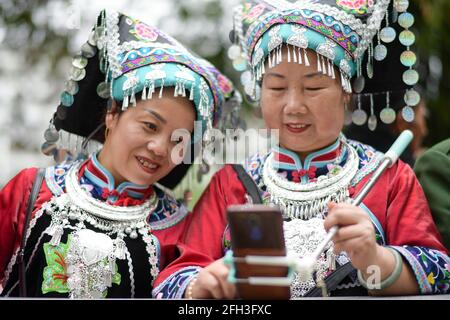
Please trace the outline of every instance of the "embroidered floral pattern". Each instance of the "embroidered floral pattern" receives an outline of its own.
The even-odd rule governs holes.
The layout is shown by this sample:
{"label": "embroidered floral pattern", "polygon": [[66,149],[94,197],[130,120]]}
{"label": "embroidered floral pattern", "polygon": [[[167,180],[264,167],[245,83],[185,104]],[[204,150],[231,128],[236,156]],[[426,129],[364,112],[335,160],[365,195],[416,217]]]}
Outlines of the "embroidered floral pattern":
{"label": "embroidered floral pattern", "polygon": [[404,246],[400,247],[393,247],[403,255],[409,263],[413,270],[417,280],[422,294],[441,294],[449,292],[450,284],[450,259],[447,255],[436,250],[417,246]]}
{"label": "embroidered floral pattern", "polygon": [[152,294],[154,298],[161,299],[179,299],[183,298],[186,288],[192,279],[197,276],[198,273],[201,268],[192,266],[181,269],[170,276],[159,285],[153,289]]}
{"label": "embroidered floral pattern", "polygon": [[247,6],[245,8],[246,12],[243,17],[247,23],[251,23],[255,21],[264,11],[265,7],[263,4],[259,4],[253,7]]}
{"label": "embroidered floral pattern", "polygon": [[158,37],[158,34],[154,29],[147,25],[143,23],[136,21],[136,24],[135,24],[133,29],[130,30],[130,33],[134,35],[138,40],[156,41]]}
{"label": "embroidered floral pattern", "polygon": [[337,0],[336,3],[337,5],[347,12],[354,14],[366,14],[368,13],[370,8],[374,6],[374,0]]}
{"label": "embroidered floral pattern", "polygon": [[[43,273],[42,292],[45,294],[50,292],[65,293],[69,293],[69,289],[67,282],[69,278],[68,271],[68,267],[66,263],[66,256],[70,244],[71,238],[70,235],[66,244],[61,242],[56,246],[51,245],[50,243],[46,243],[43,245],[47,266],[44,268]],[[120,285],[121,277],[118,271],[117,263],[115,266],[116,271],[112,278],[112,283]],[[107,294],[107,289],[102,293],[104,298]],[[105,258],[105,264],[109,263]]]}

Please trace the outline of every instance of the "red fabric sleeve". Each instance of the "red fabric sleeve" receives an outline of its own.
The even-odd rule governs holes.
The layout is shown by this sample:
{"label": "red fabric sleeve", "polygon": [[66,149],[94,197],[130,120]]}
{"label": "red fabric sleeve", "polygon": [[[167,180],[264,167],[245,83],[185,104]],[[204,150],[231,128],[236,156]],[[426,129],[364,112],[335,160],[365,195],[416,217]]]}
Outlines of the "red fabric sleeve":
{"label": "red fabric sleeve", "polygon": [[7,185],[0,191],[0,279],[3,279],[6,268],[15,250],[20,244],[21,240],[26,208],[31,189],[37,170],[36,168],[23,169],[19,174],[9,181]]}
{"label": "red fabric sleeve", "polygon": [[388,204],[386,215],[386,231],[387,240],[389,245],[404,245],[425,247],[438,250],[448,254],[447,249],[443,246],[441,237],[434,222],[425,196],[423,190],[410,166],[400,161],[395,168],[390,169],[390,178]]}
{"label": "red fabric sleeve", "polygon": [[209,185],[187,218],[188,227],[178,246],[180,253],[180,257],[171,263],[168,267],[161,271],[155,283],[155,287],[175,272],[183,268],[191,266],[196,266],[205,267],[214,261],[223,257],[223,250],[222,241],[224,232],[227,224],[226,217],[226,207],[233,204],[241,204],[245,203],[245,190],[238,178],[236,173],[230,165],[226,165],[223,169],[219,170],[213,177]]}

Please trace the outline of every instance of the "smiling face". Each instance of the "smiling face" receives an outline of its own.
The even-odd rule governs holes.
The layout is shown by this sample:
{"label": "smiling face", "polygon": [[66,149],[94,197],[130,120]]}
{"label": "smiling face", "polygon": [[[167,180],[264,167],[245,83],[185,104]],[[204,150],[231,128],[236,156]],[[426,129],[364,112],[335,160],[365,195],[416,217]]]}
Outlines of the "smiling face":
{"label": "smiling face", "polygon": [[283,51],[283,62],[272,68],[267,68],[263,78],[260,104],[264,120],[268,129],[279,129],[279,136],[280,146],[295,152],[303,159],[310,153],[323,148],[333,143],[338,137],[344,123],[344,104],[349,102],[349,95],[344,92],[341,85],[339,73],[336,71],[336,80],[317,71],[317,58],[316,54],[308,50],[308,55],[311,65],[307,67],[303,64],[287,62],[287,52],[284,46]]}
{"label": "smiling face", "polygon": [[104,146],[98,157],[100,162],[113,176],[117,185],[122,182],[127,181],[140,185],[151,185],[167,175],[176,165],[172,157],[172,152],[176,146],[180,148],[180,143],[187,143],[179,140],[173,141],[172,134],[180,129],[192,133],[195,119],[195,110],[192,103],[188,99],[173,96],[173,88],[165,88],[162,97],[148,100],[140,100],[135,107],[130,107],[121,114],[115,113],[108,113],[106,117],[106,126],[109,130]]}

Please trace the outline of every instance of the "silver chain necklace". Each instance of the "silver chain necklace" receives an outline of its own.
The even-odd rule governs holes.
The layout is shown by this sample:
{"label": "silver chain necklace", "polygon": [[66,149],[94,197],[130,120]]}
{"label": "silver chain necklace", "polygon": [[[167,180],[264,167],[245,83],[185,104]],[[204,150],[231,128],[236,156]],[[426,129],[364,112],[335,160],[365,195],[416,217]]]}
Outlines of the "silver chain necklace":
{"label": "silver chain necklace", "polygon": [[[156,208],[158,199],[155,193],[141,205],[126,207],[114,206],[96,199],[80,186],[78,179],[78,174],[81,163],[77,163],[72,166],[66,176],[66,192],[52,199],[44,205],[46,214],[51,215],[52,222],[45,232],[51,235],[50,245],[59,246],[65,228],[73,230],[69,236],[72,240],[69,245],[67,261],[68,267],[68,277],[69,297],[74,298],[98,298],[102,296],[107,288],[112,285],[112,278],[116,272],[115,267],[116,259],[127,259],[131,269],[131,257],[125,243],[124,238],[128,236],[132,239],[137,239],[139,233],[146,245],[150,267],[150,272],[154,280],[159,273],[157,251],[157,240],[151,233],[150,227],[146,221],[147,216]],[[98,233],[86,228],[85,222],[102,231]],[[70,224],[69,220],[78,221],[75,227]],[[131,283],[134,283],[133,272],[130,268]],[[134,297],[134,285],[131,289],[131,296]],[[110,236],[116,235],[114,241]]]}
{"label": "silver chain necklace", "polygon": [[305,184],[298,183],[290,181],[278,174],[276,170],[272,167],[273,153],[268,156],[264,163],[262,175],[263,183],[267,187],[267,191],[270,195],[270,201],[280,207],[285,218],[306,220],[324,213],[327,209],[327,205],[330,201],[343,202],[349,198],[348,187],[351,181],[357,173],[359,164],[359,158],[357,152],[349,145],[344,140],[342,142],[348,151],[348,159],[342,170],[333,175],[322,176],[318,177],[317,182],[312,182]]}

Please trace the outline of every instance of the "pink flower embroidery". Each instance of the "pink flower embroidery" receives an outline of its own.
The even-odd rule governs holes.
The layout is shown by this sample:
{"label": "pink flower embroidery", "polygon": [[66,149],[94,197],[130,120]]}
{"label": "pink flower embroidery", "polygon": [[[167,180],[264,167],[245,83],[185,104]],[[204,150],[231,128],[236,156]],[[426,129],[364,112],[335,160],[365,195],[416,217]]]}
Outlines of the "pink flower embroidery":
{"label": "pink flower embroidery", "polygon": [[231,91],[232,89],[230,82],[227,78],[222,75],[218,75],[217,78],[217,82],[218,80],[219,85],[223,92],[227,93]]}
{"label": "pink flower embroidery", "polygon": [[337,3],[340,6],[346,9],[354,10],[358,12],[359,13],[366,13],[368,8],[372,7],[374,4],[374,0],[338,0]]}
{"label": "pink flower embroidery", "polygon": [[265,7],[263,4],[258,4],[250,10],[246,16],[244,18],[245,20],[250,21],[250,22],[255,20],[258,16],[260,16],[263,11],[264,11]]}
{"label": "pink flower embroidery", "polygon": [[158,35],[152,28],[147,25],[143,23],[140,22],[135,25],[135,33],[137,37],[151,41],[155,41],[158,37]]}

